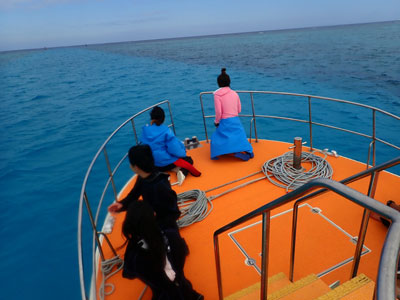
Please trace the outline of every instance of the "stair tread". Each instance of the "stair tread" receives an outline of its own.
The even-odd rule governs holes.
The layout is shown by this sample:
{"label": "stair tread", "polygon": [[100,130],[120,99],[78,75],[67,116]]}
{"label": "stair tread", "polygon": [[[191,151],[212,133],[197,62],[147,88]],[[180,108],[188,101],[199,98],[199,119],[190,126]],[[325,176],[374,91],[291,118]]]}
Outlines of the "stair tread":
{"label": "stair tread", "polygon": [[[224,298],[224,300],[236,300],[234,299],[246,300],[259,299],[260,289],[260,282],[258,282],[246,288],[232,294]],[[268,295],[278,290],[291,283],[284,273],[282,272],[268,278]]]}
{"label": "stair tread", "polygon": [[330,291],[329,286],[316,276],[317,275],[312,274],[293,283],[268,297],[268,300],[288,300],[292,299],[301,300],[306,300],[313,299],[322,295]]}
{"label": "stair tread", "polygon": [[[336,288],[332,290],[328,293],[318,298],[317,300],[326,300],[347,299],[372,299],[373,292],[374,288],[374,282],[369,279],[368,277],[363,274],[361,274],[356,277],[344,283]],[[355,298],[358,294],[362,298]],[[372,295],[370,296],[364,296],[366,295]],[[372,294],[370,293],[372,289]]]}
{"label": "stair tread", "polygon": [[373,281],[370,281],[369,283],[347,295],[344,297],[342,297],[342,300],[358,300],[373,299],[375,284]]}
{"label": "stair tread", "polygon": [[[314,274],[305,277],[293,283],[289,281],[287,277],[282,273],[278,273],[268,279],[268,300],[291,300],[289,299],[304,300],[314,299],[321,300],[359,300],[372,299],[374,291],[375,283],[363,274],[361,274],[354,278],[344,283],[335,289],[331,290],[326,283],[325,283]],[[224,298],[224,300],[255,300],[259,299],[260,293],[260,282],[255,283],[255,284]]]}

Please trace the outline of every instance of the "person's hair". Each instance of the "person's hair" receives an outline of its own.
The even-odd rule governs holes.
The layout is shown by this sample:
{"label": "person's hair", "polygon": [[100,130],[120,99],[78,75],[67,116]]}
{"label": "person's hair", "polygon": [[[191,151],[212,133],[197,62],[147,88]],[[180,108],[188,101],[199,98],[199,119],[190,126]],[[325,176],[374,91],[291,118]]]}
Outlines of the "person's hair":
{"label": "person's hair", "polygon": [[152,263],[158,270],[163,269],[165,265],[166,253],[166,248],[162,234],[156,222],[154,212],[150,205],[143,201],[134,201],[129,206],[122,227],[122,233],[128,241],[138,242],[142,239],[144,240],[147,246],[146,250],[150,254]]}
{"label": "person's hair", "polygon": [[217,81],[219,87],[229,87],[230,85],[230,78],[228,74],[226,72],[226,68],[222,68],[221,70],[221,74],[218,76]]}
{"label": "person's hair", "polygon": [[150,146],[145,144],[140,144],[130,148],[128,154],[129,161],[132,166],[136,166],[138,167],[145,172],[150,173],[152,173],[155,169],[154,160]]}
{"label": "person's hair", "polygon": [[151,120],[153,120],[155,124],[159,126],[160,125],[164,122],[165,118],[165,114],[163,109],[157,106],[152,109],[150,114]]}

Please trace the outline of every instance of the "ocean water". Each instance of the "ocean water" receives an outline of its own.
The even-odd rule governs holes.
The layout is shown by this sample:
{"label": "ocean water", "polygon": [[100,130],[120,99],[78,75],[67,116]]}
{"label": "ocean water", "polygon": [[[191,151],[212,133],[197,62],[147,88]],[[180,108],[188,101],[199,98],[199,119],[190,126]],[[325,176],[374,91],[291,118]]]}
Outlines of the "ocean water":
{"label": "ocean water", "polygon": [[[170,99],[178,138],[196,135],[204,139],[198,93],[217,89],[216,79],[221,67],[226,67],[232,81],[232,88],[238,90],[264,90],[294,92],[344,99],[377,107],[400,116],[400,22],[381,23],[240,34],[154,41],[96,45],[0,53],[0,179],[0,236],[2,243],[0,250],[1,265],[2,299],[49,299],[68,300],[80,298],[76,239],[78,202],[83,179],[92,158],[105,139],[118,125],[143,108],[165,99]],[[336,108],[324,103],[315,103],[324,113],[312,115],[317,121],[326,116],[334,125],[336,121],[344,122],[352,129],[371,134],[370,115],[357,108]],[[363,161],[367,159],[367,153],[359,147],[368,145],[369,141],[332,135],[321,129],[315,129],[315,137],[320,141],[314,146],[321,149],[334,147],[341,154]],[[305,103],[292,99],[279,103],[273,98],[255,99],[257,112],[261,114],[281,114],[291,117],[304,117],[300,109]],[[291,125],[278,130],[274,122],[261,120],[256,123],[265,138],[292,141],[293,137],[301,134],[307,141],[308,132],[306,128]],[[400,125],[385,117],[379,117],[378,135],[393,144],[400,145]],[[397,156],[400,152],[385,146],[378,146],[378,163]],[[249,112],[248,99],[243,95],[243,111]],[[212,114],[212,98],[207,98],[207,113]],[[118,147],[126,149],[130,142],[124,141]],[[95,178],[91,184],[98,186]]]}

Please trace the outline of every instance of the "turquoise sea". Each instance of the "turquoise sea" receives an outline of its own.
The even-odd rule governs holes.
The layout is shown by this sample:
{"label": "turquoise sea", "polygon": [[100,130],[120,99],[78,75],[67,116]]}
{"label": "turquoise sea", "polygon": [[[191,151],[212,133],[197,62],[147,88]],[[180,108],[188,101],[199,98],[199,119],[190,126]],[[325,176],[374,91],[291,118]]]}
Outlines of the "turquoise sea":
{"label": "turquoise sea", "polygon": [[[92,158],[107,137],[118,125],[143,108],[165,99],[171,100],[178,138],[196,135],[204,139],[204,131],[194,132],[202,123],[198,93],[217,89],[216,79],[221,67],[225,67],[232,80],[232,88],[239,90],[265,90],[303,93],[349,100],[377,107],[400,116],[400,21],[381,23],[237,34],[164,40],[81,46],[0,53],[0,190],[1,208],[0,213],[1,263],[2,299],[47,299],[68,300],[80,298],[78,273],[76,236],[78,203],[83,179]],[[335,144],[337,153],[366,162],[367,153],[360,150],[357,139],[345,139],[326,135],[321,131],[323,142],[314,146],[323,149]],[[324,115],[333,121],[339,120],[352,121],[370,134],[370,128],[358,110],[324,110]],[[307,130],[277,130],[273,123],[259,124],[266,132],[264,138],[290,140]],[[255,104],[263,114],[285,114],[296,117],[297,104],[278,105],[263,102]],[[400,125],[383,118],[378,134],[394,144],[400,145]],[[399,155],[400,151],[378,147],[378,163]],[[192,115],[198,116],[198,120],[193,120]]]}

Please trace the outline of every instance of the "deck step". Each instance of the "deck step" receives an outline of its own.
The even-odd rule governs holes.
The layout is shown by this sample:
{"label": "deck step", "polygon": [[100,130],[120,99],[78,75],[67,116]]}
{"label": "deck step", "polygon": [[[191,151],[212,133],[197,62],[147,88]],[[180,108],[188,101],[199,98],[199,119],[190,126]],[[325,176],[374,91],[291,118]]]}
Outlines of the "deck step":
{"label": "deck step", "polygon": [[[225,300],[255,300],[259,299],[260,291],[260,282],[258,282],[246,288],[228,296],[223,298]],[[282,272],[268,278],[268,294],[270,294],[281,289],[291,283],[288,279],[283,272]]]}
{"label": "deck step", "polygon": [[[290,300],[294,299],[299,300],[308,300],[312,299],[321,300],[364,300],[373,298],[375,283],[363,274],[361,274],[354,278],[331,290],[328,285],[321,280],[316,275],[312,274],[293,283],[291,283],[283,273],[278,273],[268,279],[268,300]],[[260,284],[259,282],[224,298],[224,300],[258,300],[260,296]]]}
{"label": "deck step", "polygon": [[332,290],[326,294],[316,299],[319,300],[335,300],[339,299],[344,300],[359,300],[372,299],[373,297],[375,283],[362,273],[356,277],[344,283],[338,287]]}
{"label": "deck step", "polygon": [[314,299],[330,291],[329,286],[320,279],[314,274],[310,275],[290,284],[283,288],[275,292],[268,296],[268,300],[288,300],[292,299],[301,300],[307,300]]}

